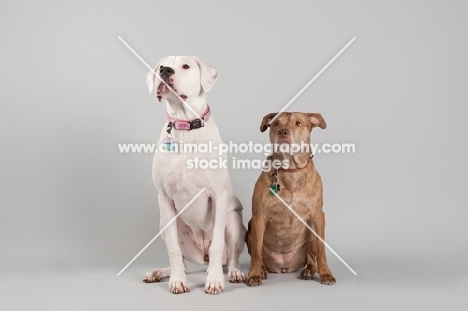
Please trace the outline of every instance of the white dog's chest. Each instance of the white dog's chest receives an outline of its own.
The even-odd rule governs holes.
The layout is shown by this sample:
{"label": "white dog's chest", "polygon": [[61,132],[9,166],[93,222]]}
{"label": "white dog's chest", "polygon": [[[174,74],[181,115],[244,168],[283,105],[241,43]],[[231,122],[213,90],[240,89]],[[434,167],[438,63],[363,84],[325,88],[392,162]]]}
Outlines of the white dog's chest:
{"label": "white dog's chest", "polygon": [[[202,230],[206,232],[211,230],[213,225],[213,215],[211,198],[213,186],[213,177],[216,176],[212,170],[187,168],[187,161],[193,158],[195,155],[180,154],[158,154],[154,156],[153,167],[153,180],[159,192],[172,200],[177,211],[181,210],[198,194],[201,189],[205,188],[206,190],[181,214],[180,219],[189,226],[196,230],[197,229]],[[199,159],[213,158],[212,154],[200,154],[196,155]],[[219,181],[223,180],[222,173],[218,175]]]}
{"label": "white dog's chest", "polygon": [[208,163],[213,160],[218,160],[213,154],[166,154],[162,155],[155,155],[153,162],[153,180],[157,188],[164,191],[167,196],[172,197],[186,191],[197,193],[203,188],[211,189],[213,184],[212,181],[215,178],[220,181],[228,177],[226,170],[215,170],[207,169],[203,166],[198,164]]}

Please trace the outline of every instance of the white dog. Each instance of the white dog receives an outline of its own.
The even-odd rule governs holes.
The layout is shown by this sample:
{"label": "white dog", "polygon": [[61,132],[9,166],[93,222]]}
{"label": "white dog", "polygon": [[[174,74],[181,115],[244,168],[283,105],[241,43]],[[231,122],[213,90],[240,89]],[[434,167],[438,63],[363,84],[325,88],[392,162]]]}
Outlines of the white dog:
{"label": "white dog", "polygon": [[[224,278],[222,266],[227,263],[229,282],[242,282],[246,279],[239,266],[239,255],[243,250],[246,231],[242,221],[242,205],[234,195],[232,181],[227,168],[187,168],[187,160],[198,158],[210,161],[220,159],[217,151],[210,153],[198,153],[186,154],[178,151],[155,154],[152,173],[153,181],[159,193],[158,197],[160,212],[160,229],[168,224],[185,205],[204,188],[207,188],[163,233],[169,256],[170,267],[152,270],[144,278],[144,282],[157,282],[165,277],[169,277],[169,288],[172,293],[181,293],[189,291],[187,283],[184,259],[200,264],[208,264],[205,292],[215,294],[224,290]],[[206,144],[211,141],[214,148],[223,142],[204,96],[213,86],[217,79],[218,73],[217,69],[204,63],[195,57],[183,56],[170,56],[162,59],[154,69],[161,79],[157,78],[151,70],[146,80],[150,93],[155,85],[158,101],[165,100],[167,108],[167,119],[157,145],[166,144],[169,150],[177,143]],[[198,118],[182,101],[186,102],[202,119]],[[226,161],[226,153],[221,158]]]}

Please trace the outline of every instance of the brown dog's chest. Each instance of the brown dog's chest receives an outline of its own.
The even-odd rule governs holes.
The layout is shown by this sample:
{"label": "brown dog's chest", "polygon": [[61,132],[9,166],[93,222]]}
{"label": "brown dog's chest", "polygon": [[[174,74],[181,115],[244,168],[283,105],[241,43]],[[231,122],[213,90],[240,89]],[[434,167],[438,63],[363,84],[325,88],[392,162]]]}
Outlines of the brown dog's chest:
{"label": "brown dog's chest", "polygon": [[[286,251],[306,242],[310,232],[298,218],[274,195],[270,195],[265,201],[264,210],[267,221],[264,236],[264,241],[266,247],[281,251]],[[283,193],[282,198],[307,224],[315,210],[316,197],[308,196],[301,196],[293,195],[285,190],[281,190]]]}
{"label": "brown dog's chest", "polygon": [[[264,263],[270,272],[291,272],[296,270],[300,267],[304,266],[306,259],[306,247],[310,238],[311,232],[304,225],[276,196],[272,195],[274,198],[268,198],[265,202],[264,210],[267,221],[264,233],[263,244],[263,255]],[[315,208],[314,197],[309,197],[293,196],[282,189],[283,194],[282,199],[308,224],[312,213]]]}

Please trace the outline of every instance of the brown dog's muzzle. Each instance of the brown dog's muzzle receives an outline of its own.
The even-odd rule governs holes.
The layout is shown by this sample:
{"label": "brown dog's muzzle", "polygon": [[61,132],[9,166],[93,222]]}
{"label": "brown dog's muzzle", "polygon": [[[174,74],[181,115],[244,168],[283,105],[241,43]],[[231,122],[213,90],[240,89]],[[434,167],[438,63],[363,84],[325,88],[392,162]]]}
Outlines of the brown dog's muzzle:
{"label": "brown dog's muzzle", "polygon": [[277,131],[278,144],[279,143],[283,142],[290,143],[291,143],[291,133],[289,129],[285,128],[282,128]]}

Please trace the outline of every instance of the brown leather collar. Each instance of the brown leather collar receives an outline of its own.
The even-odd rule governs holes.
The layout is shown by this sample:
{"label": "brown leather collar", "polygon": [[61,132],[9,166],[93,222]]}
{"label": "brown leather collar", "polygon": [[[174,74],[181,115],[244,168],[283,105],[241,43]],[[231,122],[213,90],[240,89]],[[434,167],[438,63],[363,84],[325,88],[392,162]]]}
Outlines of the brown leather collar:
{"label": "brown leather collar", "polygon": [[293,173],[301,171],[307,168],[308,164],[309,164],[309,160],[308,160],[305,166],[301,168],[289,169],[279,168],[279,171],[282,171],[288,173]]}
{"label": "brown leather collar", "polygon": [[[313,156],[312,155],[308,158],[307,162],[305,166],[301,168],[289,169],[279,168],[278,171],[282,171],[288,173],[293,173],[301,171],[307,168],[308,165],[310,160]],[[272,155],[271,157],[272,161],[275,160]]]}

